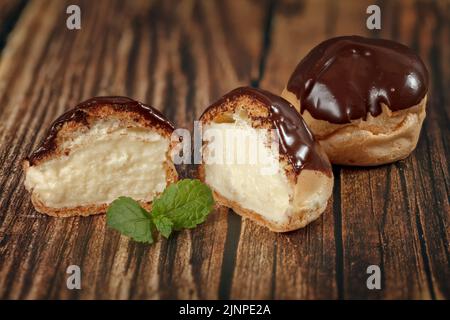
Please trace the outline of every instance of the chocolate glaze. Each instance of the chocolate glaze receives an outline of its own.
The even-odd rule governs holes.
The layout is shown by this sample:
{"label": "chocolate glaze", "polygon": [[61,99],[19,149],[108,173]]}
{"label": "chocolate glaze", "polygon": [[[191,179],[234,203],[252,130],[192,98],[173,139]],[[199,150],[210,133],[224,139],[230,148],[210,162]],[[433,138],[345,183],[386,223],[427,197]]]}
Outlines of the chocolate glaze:
{"label": "chocolate glaze", "polygon": [[57,135],[59,131],[65,123],[72,122],[80,123],[88,127],[89,126],[88,117],[89,117],[88,112],[93,109],[107,105],[116,111],[123,111],[135,113],[142,117],[151,123],[151,125],[158,126],[166,130],[173,131],[175,126],[168,120],[157,110],[152,107],[126,97],[118,96],[106,96],[104,97],[95,97],[80,103],[72,109],[64,113],[53,122],[44,139],[40,144],[27,159],[30,163],[30,165],[34,165],[40,159],[49,153],[55,151],[57,147],[56,143]]}
{"label": "chocolate glaze", "polygon": [[287,90],[295,94],[300,101],[301,113],[307,110],[314,118],[340,124],[361,118],[366,119],[368,113],[375,117],[382,112],[381,103],[386,104],[391,110],[395,111],[408,108],[418,104],[426,95],[428,88],[428,72],[422,60],[409,48],[399,43],[382,39],[372,39],[355,36],[344,36],[326,40],[311,50],[307,56],[298,64],[287,85]]}
{"label": "chocolate glaze", "polygon": [[289,102],[281,97],[264,90],[248,87],[241,87],[231,91],[205,110],[202,116],[214,108],[220,108],[221,105],[227,102],[243,96],[249,96],[256,99],[268,108],[269,114],[268,119],[262,119],[262,121],[267,120],[272,124],[278,134],[280,146],[279,149],[281,153],[286,155],[289,162],[298,175],[302,169],[318,170],[331,177],[331,166],[326,156],[317,142],[301,116]]}

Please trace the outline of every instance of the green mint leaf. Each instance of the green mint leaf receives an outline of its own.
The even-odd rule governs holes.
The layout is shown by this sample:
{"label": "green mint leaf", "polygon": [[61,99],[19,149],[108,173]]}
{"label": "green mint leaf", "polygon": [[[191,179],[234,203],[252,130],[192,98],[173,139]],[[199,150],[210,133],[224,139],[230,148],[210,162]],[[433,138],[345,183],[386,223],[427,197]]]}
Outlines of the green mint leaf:
{"label": "green mint leaf", "polygon": [[192,228],[204,221],[213,208],[214,202],[211,189],[206,185],[197,180],[189,179],[185,179],[167,187],[160,197],[153,201],[153,209],[151,215],[144,209],[140,206],[138,202],[128,197],[120,197],[111,203],[107,210],[107,222],[108,226],[114,229],[138,242],[153,243],[152,231],[156,228],[164,237],[168,238],[173,230],[179,230],[183,228]]}
{"label": "green mint leaf", "polygon": [[138,242],[149,243],[153,243],[152,230],[154,226],[150,216],[148,212],[140,206],[138,202],[128,197],[120,197],[111,203],[107,210],[107,225],[114,229]]}
{"label": "green mint leaf", "polygon": [[179,230],[185,228],[192,228],[205,221],[206,217],[212,210],[214,203],[212,192],[208,186],[196,179],[184,179],[168,186],[158,199],[154,199],[152,213],[153,217],[160,216],[164,216],[168,218],[172,221],[174,230]]}
{"label": "green mint leaf", "polygon": [[173,226],[173,222],[167,217],[163,215],[156,215],[154,216],[153,217],[153,221],[155,225],[157,230],[167,239],[170,235],[172,231]]}

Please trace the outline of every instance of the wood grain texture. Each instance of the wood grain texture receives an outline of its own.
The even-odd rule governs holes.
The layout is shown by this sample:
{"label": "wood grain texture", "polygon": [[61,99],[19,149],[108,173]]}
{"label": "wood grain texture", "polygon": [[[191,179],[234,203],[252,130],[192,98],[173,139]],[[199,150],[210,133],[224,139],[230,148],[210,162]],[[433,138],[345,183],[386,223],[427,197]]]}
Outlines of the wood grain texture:
{"label": "wood grain texture", "polygon": [[[323,227],[331,241],[320,246],[322,251],[307,249],[300,255],[308,260],[309,256],[322,255],[325,259],[334,254],[336,276],[334,287],[339,298],[438,298],[449,297],[448,272],[443,270],[449,266],[448,253],[448,169],[445,146],[448,142],[448,115],[438,120],[437,115],[448,113],[449,105],[442,96],[447,91],[443,87],[446,80],[436,74],[442,70],[443,57],[437,56],[442,52],[448,52],[448,41],[432,41],[434,35],[448,34],[448,3],[397,1],[379,2],[382,13],[382,29],[379,33],[365,29],[365,9],[372,1],[343,2],[325,1],[303,2],[285,1],[278,4],[272,36],[273,40],[262,85],[275,92],[281,92],[286,82],[285,70],[293,70],[298,62],[313,46],[329,37],[346,34],[357,34],[367,36],[388,38],[408,44],[423,57],[433,77],[428,114],[419,146],[412,156],[395,164],[368,169],[360,169],[335,166],[334,212],[325,212],[323,219],[329,214],[334,214],[334,227],[328,224]],[[381,291],[371,291],[366,288],[367,267],[373,264],[380,265],[383,274]],[[436,46],[434,59],[431,56],[432,44]],[[296,249],[288,247],[294,253],[300,253]],[[433,138],[422,137],[433,133]],[[434,146],[424,145],[432,141]],[[288,255],[285,261],[293,261]],[[333,297],[331,289],[327,297]],[[309,293],[300,297],[309,298]],[[300,270],[305,265],[299,263]],[[320,236],[316,243],[322,241]]]}
{"label": "wood grain texture", "polygon": [[[365,28],[366,7],[374,1],[290,0],[188,1],[75,1],[36,0],[27,2],[0,1],[0,277],[0,298],[17,299],[55,298],[60,299],[174,299],[241,299],[392,299],[397,298],[450,299],[449,222],[450,90],[450,25],[450,3],[446,1],[377,1],[382,11],[382,31],[370,31]],[[330,204],[320,219],[301,230],[284,234],[275,234],[223,208],[217,208],[204,224],[193,230],[177,233],[170,240],[161,239],[153,246],[138,244],[105,227],[105,217],[55,219],[35,213],[24,187],[20,162],[37,144],[54,118],[81,100],[97,95],[125,95],[147,102],[165,113],[177,126],[190,129],[207,105],[228,91],[240,85],[254,85],[280,93],[296,64],[315,45],[326,38],[344,34],[356,34],[394,39],[410,46],[423,57],[430,72],[432,82],[426,119],[418,146],[411,157],[394,164],[371,169],[334,166],[335,186]],[[82,30],[72,32],[65,27],[65,8],[70,4],[79,4],[82,11]],[[65,269],[74,263],[82,269],[82,290],[67,290]],[[380,265],[382,272],[382,290],[368,291],[366,268],[372,264]],[[195,165],[178,167],[182,177],[196,177]]]}

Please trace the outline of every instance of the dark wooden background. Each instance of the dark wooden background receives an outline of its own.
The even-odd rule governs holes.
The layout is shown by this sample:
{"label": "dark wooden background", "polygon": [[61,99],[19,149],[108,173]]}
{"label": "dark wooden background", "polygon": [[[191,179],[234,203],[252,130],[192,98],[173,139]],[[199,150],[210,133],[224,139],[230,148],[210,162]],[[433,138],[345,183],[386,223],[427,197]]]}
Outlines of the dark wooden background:
{"label": "dark wooden background", "polygon": [[[0,298],[19,299],[51,298],[154,299],[176,298],[351,299],[389,299],[398,298],[450,299],[449,232],[449,154],[450,1],[262,1],[255,0],[203,1],[73,1],[2,1],[0,9]],[[105,216],[59,219],[36,214],[24,188],[20,162],[37,144],[54,118],[80,101],[96,95],[126,95],[146,102],[161,110],[180,127],[190,128],[206,106],[226,92],[240,85],[252,85],[280,93],[295,65],[313,46],[330,36],[356,34],[394,39],[409,45],[424,59],[432,76],[427,115],[417,149],[408,159],[393,164],[369,169],[336,166],[334,196],[322,217],[304,229],[286,234],[276,234],[243,219],[224,208],[217,209],[204,224],[193,230],[180,232],[168,240],[162,239],[152,246],[135,243],[105,227]],[[66,7],[77,2],[82,9],[82,30],[72,32],[65,27]],[[382,11],[382,31],[368,31],[365,26],[367,5],[379,4]],[[66,268],[74,263],[82,269],[82,291],[66,289]],[[373,264],[380,265],[382,273],[382,290],[368,291],[366,268]],[[183,176],[195,176],[195,167],[182,169]]]}

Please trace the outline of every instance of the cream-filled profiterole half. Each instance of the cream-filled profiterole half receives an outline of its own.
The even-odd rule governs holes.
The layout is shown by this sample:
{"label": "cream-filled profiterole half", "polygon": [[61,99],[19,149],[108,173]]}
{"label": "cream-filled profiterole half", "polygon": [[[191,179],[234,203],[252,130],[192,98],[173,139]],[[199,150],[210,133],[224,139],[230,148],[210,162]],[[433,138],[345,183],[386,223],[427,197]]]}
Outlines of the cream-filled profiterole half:
{"label": "cream-filled profiterole half", "polygon": [[149,207],[154,197],[165,189],[166,185],[177,180],[177,174],[170,157],[171,146],[170,137],[175,127],[156,109],[125,97],[97,97],[86,101],[60,116],[52,125],[44,139],[38,147],[24,162],[25,186],[31,193],[31,199],[37,211],[59,217],[79,215],[84,216],[104,212],[109,204],[119,196],[129,196],[140,202],[145,207]]}
{"label": "cream-filled profiterole half", "polygon": [[[333,178],[331,167],[327,157],[294,107],[282,98],[263,90],[245,87],[231,91],[205,110],[200,119],[203,133],[203,162],[199,169],[200,178],[213,189],[215,199],[219,204],[232,208],[235,212],[277,232],[285,232],[303,227],[320,216],[325,209],[332,192]],[[278,151],[272,147],[272,141],[279,141]],[[250,160],[257,153],[257,159]],[[239,154],[246,156],[239,159]]]}
{"label": "cream-filled profiterole half", "polygon": [[289,80],[282,96],[293,104],[301,114],[329,157],[331,162],[336,164],[370,166],[393,162],[407,157],[416,147],[425,113],[428,85],[428,74],[425,66],[419,57],[409,48],[393,41],[381,39],[370,39],[357,36],[344,36],[326,40],[311,50],[298,65]]}

